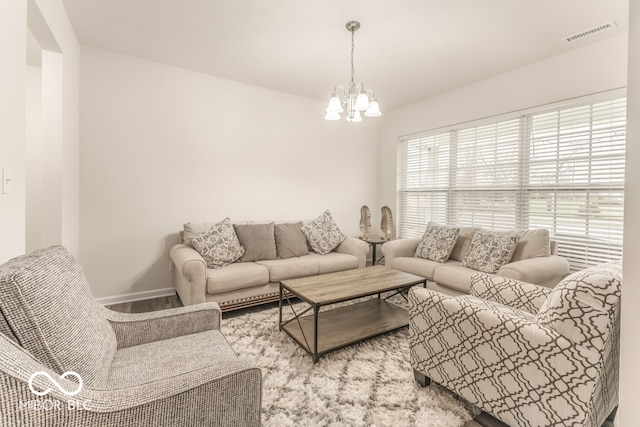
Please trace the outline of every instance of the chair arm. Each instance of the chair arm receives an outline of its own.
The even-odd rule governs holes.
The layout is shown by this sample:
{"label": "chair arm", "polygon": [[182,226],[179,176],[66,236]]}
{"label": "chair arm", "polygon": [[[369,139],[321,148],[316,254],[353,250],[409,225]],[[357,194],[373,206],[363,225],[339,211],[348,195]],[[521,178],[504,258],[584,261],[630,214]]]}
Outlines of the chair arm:
{"label": "chair arm", "polygon": [[209,302],[188,306],[144,313],[121,313],[102,307],[103,313],[111,325],[115,333],[119,349],[137,345],[215,329],[220,330],[221,312],[217,303]]}
{"label": "chair arm", "polygon": [[362,268],[366,267],[366,258],[368,254],[369,250],[369,245],[365,242],[359,239],[349,236],[336,248],[336,252],[353,255],[357,257],[358,261],[358,268]]}
{"label": "chair arm", "polygon": [[551,255],[551,256],[531,258],[512,262],[504,265],[498,270],[497,275],[535,284],[551,287],[555,286],[561,279],[569,273],[569,264],[567,260],[557,255]]}
{"label": "chair arm", "polygon": [[416,250],[421,239],[422,238],[406,238],[404,239],[398,239],[387,242],[382,245],[382,250],[385,260],[385,266],[392,269],[393,259],[399,257],[410,257],[414,256]]}
{"label": "chair arm", "polygon": [[[33,385],[36,390],[51,390],[46,396],[38,397],[29,390],[29,379],[35,372],[44,371],[66,391],[78,390],[78,384],[45,367],[15,343],[0,335],[0,385],[3,397],[0,401],[0,412],[8,425],[63,425],[68,426],[143,425],[166,426],[191,424],[194,419],[204,420],[213,425],[224,425],[224,420],[232,420],[240,425],[258,426],[260,422],[261,390],[262,377],[260,369],[248,361],[240,359],[226,359],[201,369],[174,375],[167,371],[167,377],[135,386],[121,387],[114,389],[96,389],[86,384],[73,396],[66,395],[43,375],[33,375]],[[29,401],[36,405],[47,402],[50,410],[29,409]]]}
{"label": "chair arm", "polygon": [[200,254],[190,246],[182,244],[176,244],[170,250],[169,254],[172,261],[175,266],[175,283],[176,290],[181,300],[184,305],[190,305],[198,303],[202,303],[206,301],[206,283],[207,267],[206,263]]}
{"label": "chair arm", "polygon": [[472,275],[471,282],[470,295],[491,301],[536,314],[551,292],[549,288],[508,278],[484,273],[477,273]]}

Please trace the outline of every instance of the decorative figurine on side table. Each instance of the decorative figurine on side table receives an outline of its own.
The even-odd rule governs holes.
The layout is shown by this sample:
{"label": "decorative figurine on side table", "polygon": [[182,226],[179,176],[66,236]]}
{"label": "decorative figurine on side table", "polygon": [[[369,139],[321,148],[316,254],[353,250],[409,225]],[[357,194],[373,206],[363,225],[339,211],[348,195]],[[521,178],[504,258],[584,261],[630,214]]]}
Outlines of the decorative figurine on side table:
{"label": "decorative figurine on side table", "polygon": [[360,229],[362,233],[362,237],[365,239],[368,238],[371,227],[371,213],[369,207],[364,204],[361,209]]}
{"label": "decorative figurine on side table", "polygon": [[394,226],[392,212],[388,206],[383,206],[381,210],[381,230],[386,240],[391,240],[392,238]]}

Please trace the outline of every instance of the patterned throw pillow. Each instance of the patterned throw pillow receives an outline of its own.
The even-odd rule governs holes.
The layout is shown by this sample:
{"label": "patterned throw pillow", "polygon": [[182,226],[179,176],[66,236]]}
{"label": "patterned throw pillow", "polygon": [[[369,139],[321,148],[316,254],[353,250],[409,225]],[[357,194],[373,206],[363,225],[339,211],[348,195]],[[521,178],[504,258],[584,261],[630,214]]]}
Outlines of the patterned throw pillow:
{"label": "patterned throw pillow", "polygon": [[238,239],[234,228],[229,218],[225,218],[224,220],[214,225],[206,231],[192,236],[190,243],[200,254],[204,259],[208,268],[221,268],[238,260],[245,252]]}
{"label": "patterned throw pillow", "polygon": [[313,251],[321,255],[324,255],[332,251],[347,238],[339,229],[333,219],[329,210],[328,210],[301,228],[303,233],[307,239]]}
{"label": "patterned throw pillow", "polygon": [[496,273],[500,268],[511,260],[512,256],[520,237],[519,233],[507,232],[495,232],[483,230],[478,230],[474,234],[469,251],[465,256],[462,262],[463,266],[487,273]]}
{"label": "patterned throw pillow", "polygon": [[427,225],[425,232],[414,254],[415,257],[423,258],[442,263],[446,262],[451,254],[456,243],[460,229],[460,227],[450,227],[439,225],[430,221]]}

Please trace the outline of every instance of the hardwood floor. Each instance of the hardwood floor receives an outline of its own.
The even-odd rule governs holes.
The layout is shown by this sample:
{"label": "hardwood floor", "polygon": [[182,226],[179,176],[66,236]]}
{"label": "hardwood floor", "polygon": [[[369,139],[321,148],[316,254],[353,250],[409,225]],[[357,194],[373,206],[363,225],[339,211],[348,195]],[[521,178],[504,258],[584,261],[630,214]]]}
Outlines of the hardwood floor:
{"label": "hardwood floor", "polygon": [[127,313],[140,313],[160,310],[184,306],[177,295],[171,295],[173,296],[162,297],[138,301],[109,305],[105,306],[108,308],[115,311]]}

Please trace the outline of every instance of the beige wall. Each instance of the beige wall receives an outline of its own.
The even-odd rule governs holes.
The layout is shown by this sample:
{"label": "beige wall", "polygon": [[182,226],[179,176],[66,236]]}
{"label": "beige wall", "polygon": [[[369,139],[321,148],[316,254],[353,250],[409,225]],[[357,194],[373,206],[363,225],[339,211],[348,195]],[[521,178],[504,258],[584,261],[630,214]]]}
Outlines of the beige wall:
{"label": "beige wall", "polygon": [[329,208],[343,232],[352,235],[359,233],[360,206],[366,204],[378,209],[376,182],[378,124],[373,118],[358,124],[322,120],[325,103],[83,46],[81,64],[81,260],[95,296],[104,297],[173,287],[168,251],[177,240],[177,233],[187,221],[218,221],[228,216],[233,220],[282,220],[312,218]]}

